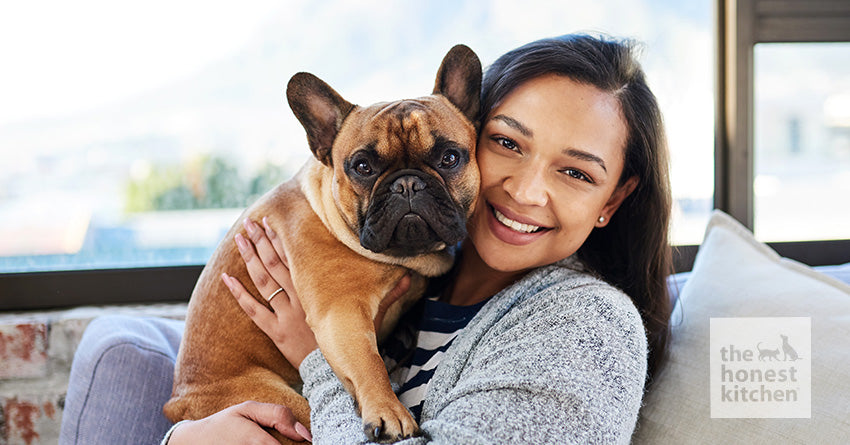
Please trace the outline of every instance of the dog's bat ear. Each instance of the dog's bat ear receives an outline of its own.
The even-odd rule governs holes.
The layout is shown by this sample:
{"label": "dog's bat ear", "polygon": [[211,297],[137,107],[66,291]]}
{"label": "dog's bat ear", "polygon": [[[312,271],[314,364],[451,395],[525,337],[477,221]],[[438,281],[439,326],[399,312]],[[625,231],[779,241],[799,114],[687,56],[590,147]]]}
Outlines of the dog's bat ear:
{"label": "dog's bat ear", "polygon": [[294,75],[289,81],[286,94],[290,107],[306,131],[309,145],[315,157],[324,164],[328,166],[332,166],[332,146],[345,118],[356,107],[344,99],[334,90],[322,80],[309,73],[301,72]]}
{"label": "dog's bat ear", "polygon": [[475,124],[479,113],[482,76],[482,68],[478,57],[470,48],[464,45],[456,45],[446,54],[438,71],[433,93],[443,95],[453,104],[471,121]]}

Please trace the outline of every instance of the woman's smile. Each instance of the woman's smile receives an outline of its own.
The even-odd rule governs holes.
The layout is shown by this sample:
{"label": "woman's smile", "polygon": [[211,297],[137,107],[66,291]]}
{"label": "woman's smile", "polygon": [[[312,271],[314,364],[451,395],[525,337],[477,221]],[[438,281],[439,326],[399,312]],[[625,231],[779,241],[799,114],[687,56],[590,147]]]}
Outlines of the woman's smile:
{"label": "woman's smile", "polygon": [[515,245],[522,245],[532,243],[552,229],[544,226],[524,217],[517,215],[506,208],[487,203],[489,217],[488,224],[496,237],[504,242]]}

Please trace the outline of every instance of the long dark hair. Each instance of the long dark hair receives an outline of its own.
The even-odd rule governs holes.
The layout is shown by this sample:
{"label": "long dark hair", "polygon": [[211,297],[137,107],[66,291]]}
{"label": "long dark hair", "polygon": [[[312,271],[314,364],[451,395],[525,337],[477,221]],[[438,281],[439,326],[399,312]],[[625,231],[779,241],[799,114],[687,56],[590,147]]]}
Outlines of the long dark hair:
{"label": "long dark hair", "polygon": [[647,383],[651,382],[653,376],[663,362],[668,344],[671,306],[665,278],[673,271],[668,234],[671,205],[667,147],[661,114],[655,97],[648,86],[643,72],[634,55],[635,44],[631,41],[580,34],[540,40],[530,43],[504,54],[491,65],[484,74],[479,122],[482,126],[491,111],[501,103],[509,93],[522,83],[545,74],[559,74],[611,93],[618,99],[628,128],[624,169],[619,180],[620,185],[633,176],[640,178],[637,187],[624,201],[605,227],[594,229],[576,254],[588,266],[605,280],[623,290],[633,301],[640,313],[647,333],[649,350]]}

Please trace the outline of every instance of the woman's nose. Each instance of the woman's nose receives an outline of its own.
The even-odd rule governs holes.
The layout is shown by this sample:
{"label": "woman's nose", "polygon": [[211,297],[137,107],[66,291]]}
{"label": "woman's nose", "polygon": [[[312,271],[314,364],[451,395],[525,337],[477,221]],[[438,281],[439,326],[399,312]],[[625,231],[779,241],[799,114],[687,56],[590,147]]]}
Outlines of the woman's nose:
{"label": "woman's nose", "polygon": [[505,190],[513,200],[520,204],[526,205],[545,206],[548,202],[548,192],[544,173],[541,169],[529,168],[527,167],[516,170],[505,179],[503,183]]}

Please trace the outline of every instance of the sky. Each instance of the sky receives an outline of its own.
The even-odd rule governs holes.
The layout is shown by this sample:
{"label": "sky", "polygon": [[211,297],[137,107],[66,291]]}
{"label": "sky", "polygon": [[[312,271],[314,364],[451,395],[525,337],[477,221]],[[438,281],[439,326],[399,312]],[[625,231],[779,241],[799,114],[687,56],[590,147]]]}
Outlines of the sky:
{"label": "sky", "polygon": [[267,19],[280,8],[282,3],[270,0],[242,0],[235,2],[192,0],[150,0],[135,2],[104,0],[28,0],[0,2],[0,124],[60,114],[71,114],[101,107],[118,98],[134,95],[192,74],[215,60],[244,46]]}
{"label": "sky", "polygon": [[[176,0],[154,0],[139,2],[100,0],[27,0],[0,2],[0,124],[60,114],[72,114],[91,110],[187,77],[216,61],[243,48],[269,20],[281,21],[280,16],[291,16],[282,23],[303,30],[305,39],[321,39],[334,33],[321,31],[322,26],[331,27],[348,17],[352,26],[384,27],[393,22],[412,25],[409,29],[415,33],[418,25],[437,23],[448,26],[453,39],[461,38],[469,44],[482,39],[501,51],[521,42],[543,37],[540,30],[563,27],[563,32],[576,31],[569,27],[579,22],[587,30],[597,30],[596,24],[605,23],[609,30],[652,39],[662,33],[647,14],[664,7],[669,0],[609,0],[604,2],[529,0],[519,6],[514,0],[485,0],[472,2],[434,1],[424,8],[409,4],[387,6],[378,0],[345,1],[329,9],[324,2],[259,0],[230,1]],[[476,36],[476,21],[484,18],[503,24],[498,35]],[[394,40],[411,41],[410,31],[389,25],[384,45],[395,45]],[[689,19],[693,12],[685,7],[679,14]],[[422,10],[439,12],[437,16],[420,16]],[[628,10],[629,14],[611,14],[612,10]],[[311,18],[321,21],[315,25],[303,22]],[[482,54],[483,58],[495,58],[495,54]],[[668,44],[661,40],[652,44]]]}

